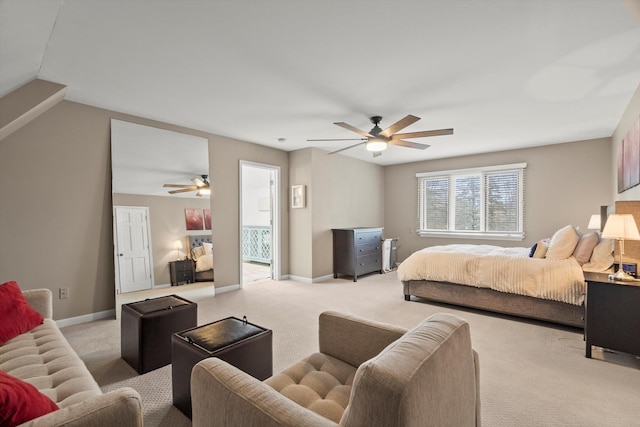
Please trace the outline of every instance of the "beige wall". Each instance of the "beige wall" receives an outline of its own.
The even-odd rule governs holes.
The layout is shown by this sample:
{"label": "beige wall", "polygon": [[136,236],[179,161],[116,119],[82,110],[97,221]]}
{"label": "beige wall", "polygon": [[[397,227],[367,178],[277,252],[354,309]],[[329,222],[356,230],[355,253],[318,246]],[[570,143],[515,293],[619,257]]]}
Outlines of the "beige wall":
{"label": "beige wall", "polygon": [[183,258],[188,252],[188,235],[197,235],[210,234],[211,230],[187,231],[185,220],[185,209],[189,208],[200,209],[210,209],[210,199],[138,195],[127,194],[113,194],[113,206],[147,207],[149,211],[149,222],[151,233],[151,245],[153,261],[154,286],[170,284],[170,277],[169,262],[177,259],[178,253],[174,246],[175,240],[180,240],[184,246],[181,252]]}
{"label": "beige wall", "polygon": [[290,153],[291,185],[304,184],[307,191],[306,198],[307,204],[304,209],[291,209],[290,217],[291,237],[291,274],[309,280],[320,279],[333,273],[333,241],[331,229],[336,228],[365,226],[382,227],[384,220],[384,167],[341,155],[327,155],[326,151],[315,148],[308,148]]}
{"label": "beige wall", "polygon": [[[598,213],[600,205],[608,205],[614,202],[610,191],[611,163],[611,142],[608,138],[539,147],[390,166],[385,168],[385,237],[399,237],[398,258],[402,260],[415,251],[428,246],[457,243],[492,244],[503,246],[530,246],[538,240],[552,235],[554,231],[567,224],[573,224],[585,231],[591,214]],[[470,240],[420,237],[416,234],[417,224],[417,186],[415,173],[515,163],[526,162],[525,207],[525,241]]]}
{"label": "beige wall", "polygon": [[289,170],[288,153],[283,151],[238,140],[215,135],[207,134],[209,139],[209,160],[212,189],[212,240],[219,250],[214,251],[215,281],[216,288],[240,283],[240,199],[239,188],[240,160],[243,160],[280,167],[280,247],[281,272],[284,276],[289,273],[289,231],[288,227],[289,219],[287,207],[287,190],[289,183]]}
{"label": "beige wall", "polygon": [[640,200],[640,185],[627,190],[618,194],[617,189],[617,164],[618,154],[622,147],[622,142],[631,126],[640,116],[640,86],[639,86],[626,109],[619,123],[612,136],[613,145],[612,146],[612,152],[611,165],[612,169],[611,184],[611,192],[615,196],[615,200],[622,200],[626,201],[635,200]]}
{"label": "beige wall", "polygon": [[[0,257],[0,281],[17,280],[23,289],[51,288],[56,296],[60,287],[70,287],[70,298],[65,300],[54,299],[54,318],[61,319],[110,310],[115,308],[111,193],[110,146],[110,119],[113,118],[204,137],[209,139],[210,175],[213,192],[212,202],[212,240],[228,249],[214,253],[216,269],[216,287],[239,283],[239,238],[238,223],[239,207],[238,188],[240,159],[271,164],[281,167],[281,190],[285,195],[288,187],[288,153],[279,150],[72,102],[63,101],[25,126],[0,141]],[[281,234],[282,273],[288,274],[288,215],[286,197],[282,197]]]}
{"label": "beige wall", "polygon": [[289,228],[290,272],[292,276],[308,278],[313,278],[313,264],[312,217],[313,195],[314,189],[312,185],[312,153],[311,148],[289,152],[289,161],[290,185],[304,185],[306,189],[306,204],[304,208],[292,209],[290,201],[291,195],[290,187],[287,192],[287,204],[289,212]]}

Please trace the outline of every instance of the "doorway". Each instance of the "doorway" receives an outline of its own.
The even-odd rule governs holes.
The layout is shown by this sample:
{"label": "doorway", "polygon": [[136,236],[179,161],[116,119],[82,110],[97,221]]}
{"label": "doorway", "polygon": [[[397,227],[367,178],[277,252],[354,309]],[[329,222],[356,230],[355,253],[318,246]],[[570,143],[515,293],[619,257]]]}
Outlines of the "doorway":
{"label": "doorway", "polygon": [[276,279],[279,275],[279,243],[278,238],[279,216],[278,187],[280,168],[275,166],[245,161],[240,161],[240,257],[241,261],[240,282],[241,287],[249,283],[267,279]]}
{"label": "doorway", "polygon": [[144,207],[114,206],[114,249],[116,292],[118,294],[151,289],[153,282],[153,272],[151,268],[151,249],[149,227],[149,209]]}

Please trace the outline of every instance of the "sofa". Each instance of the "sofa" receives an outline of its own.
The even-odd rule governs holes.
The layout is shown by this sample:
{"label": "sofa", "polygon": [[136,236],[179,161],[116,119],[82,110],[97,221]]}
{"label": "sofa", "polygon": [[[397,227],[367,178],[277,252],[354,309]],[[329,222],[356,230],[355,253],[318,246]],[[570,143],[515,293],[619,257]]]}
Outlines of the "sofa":
{"label": "sofa", "polygon": [[[25,384],[36,393],[44,395],[54,402],[58,409],[20,425],[35,426],[142,426],[142,413],[140,397],[136,391],[130,388],[123,388],[103,394],[100,388],[82,361],[66,340],[52,318],[52,293],[49,289],[23,290],[22,295],[30,307],[42,316],[43,322],[34,328],[0,344],[0,370],[4,376],[12,379],[17,378],[21,388]],[[3,392],[4,397],[14,391],[5,385]],[[34,402],[29,402],[26,406],[33,406]],[[4,413],[7,408],[0,408]]]}
{"label": "sofa", "polygon": [[479,367],[477,353],[472,349],[468,322],[459,317],[442,313],[431,316],[409,330],[336,312],[324,312],[319,315],[319,350],[286,370],[261,382],[220,359],[210,358],[197,363],[192,371],[191,388],[193,411],[192,426],[252,426],[256,427],[293,426],[392,426],[405,427],[480,426]]}

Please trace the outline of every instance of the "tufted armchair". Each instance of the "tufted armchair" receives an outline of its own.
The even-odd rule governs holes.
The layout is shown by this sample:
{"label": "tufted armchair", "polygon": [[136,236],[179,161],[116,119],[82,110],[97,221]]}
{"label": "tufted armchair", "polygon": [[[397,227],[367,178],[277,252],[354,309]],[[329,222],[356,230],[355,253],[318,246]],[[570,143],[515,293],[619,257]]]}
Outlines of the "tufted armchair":
{"label": "tufted armchair", "polygon": [[193,407],[193,426],[252,426],[256,427],[287,426],[397,426],[401,427],[454,426],[480,426],[479,369],[477,353],[472,349],[468,322],[456,316],[440,313],[425,319],[413,329],[408,330],[335,312],[323,312],[319,318],[319,353],[314,353],[281,373],[261,382],[219,359],[211,358],[199,362],[192,371],[191,388]]}

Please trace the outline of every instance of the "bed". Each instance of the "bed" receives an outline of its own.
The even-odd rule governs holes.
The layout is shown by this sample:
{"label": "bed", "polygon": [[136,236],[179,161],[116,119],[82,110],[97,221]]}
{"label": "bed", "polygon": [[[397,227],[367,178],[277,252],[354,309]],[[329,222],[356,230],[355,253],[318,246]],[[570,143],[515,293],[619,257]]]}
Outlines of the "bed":
{"label": "bed", "polygon": [[192,235],[188,236],[190,252],[190,258],[194,261],[195,275],[195,282],[210,281],[214,281],[213,258],[213,246],[211,236],[212,235],[209,234],[205,235]]}
{"label": "bed", "polygon": [[613,265],[613,241],[602,239],[595,233],[581,235],[571,226],[566,226],[556,232],[552,238],[539,241],[531,248],[506,248],[488,245],[450,245],[429,247],[413,253],[398,267],[398,278],[402,281],[405,300],[410,301],[413,297],[557,323],[580,328],[584,328],[584,300],[585,292],[584,271],[604,271]]}

